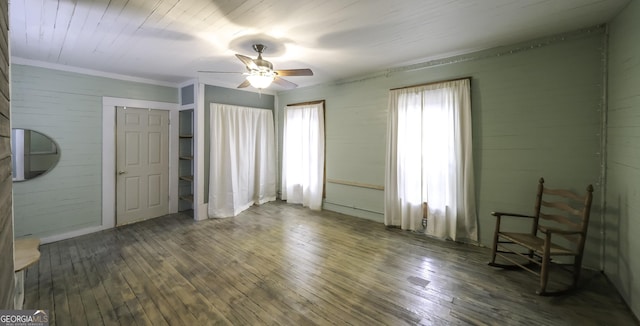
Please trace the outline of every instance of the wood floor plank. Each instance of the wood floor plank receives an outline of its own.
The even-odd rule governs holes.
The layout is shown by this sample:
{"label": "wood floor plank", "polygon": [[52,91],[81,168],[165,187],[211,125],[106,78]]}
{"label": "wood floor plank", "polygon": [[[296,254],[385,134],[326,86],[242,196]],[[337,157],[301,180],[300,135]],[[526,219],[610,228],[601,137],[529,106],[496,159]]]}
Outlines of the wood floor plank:
{"label": "wood floor plank", "polygon": [[[224,261],[226,265],[232,264],[236,266],[233,273],[227,274],[225,270],[229,268],[216,268],[208,271],[221,277],[226,282],[235,280],[240,280],[238,284],[234,284],[234,290],[237,290],[240,294],[249,287],[255,286],[257,282],[255,275],[247,272],[243,266],[239,266],[236,259],[228,254],[231,252],[227,249],[223,248],[214,253],[211,250],[204,253],[200,251],[191,252],[190,254],[196,261],[205,260],[213,255],[218,259]],[[173,244],[175,245],[169,249],[172,250],[181,251],[177,244]],[[212,248],[221,248],[215,245],[207,244]],[[165,244],[171,244],[171,241],[166,241]],[[260,308],[254,305],[253,309],[258,309]]]}
{"label": "wood floor plank", "polygon": [[86,320],[86,324],[91,325],[102,324],[102,318],[100,314],[97,302],[92,292],[88,277],[82,262],[87,257],[82,257],[81,254],[82,243],[75,242],[74,245],[69,247],[71,260],[75,279],[75,287],[78,289],[82,306]]}
{"label": "wood floor plank", "polygon": [[100,256],[104,254],[104,248],[108,240],[108,230],[103,237],[97,238],[80,238],[81,244],[77,246],[81,256],[81,266],[86,277],[86,282],[89,287],[89,291],[85,295],[87,305],[85,307],[86,310],[91,308],[92,301],[90,297],[92,296],[96,303],[97,311],[93,310],[90,318],[88,313],[88,319],[97,320],[96,314],[100,316],[100,324],[107,325],[119,325],[114,308],[107,294],[103,284],[100,278],[98,269],[95,263],[96,259],[100,260]]}
{"label": "wood floor plank", "polygon": [[[153,268],[153,272],[149,275],[158,285],[159,290],[164,293],[168,292],[173,294],[165,299],[171,303],[173,309],[175,309],[178,316],[186,318],[183,322],[192,323],[198,321],[198,323],[205,321],[212,322],[217,320],[216,311],[212,310],[204,298],[195,291],[195,287],[176,270],[176,266],[179,264],[170,254],[165,252],[160,245],[157,244],[151,239],[138,238],[142,255],[137,258],[144,259],[143,263]],[[158,256],[163,258],[159,260],[149,258]],[[139,232],[144,234],[144,229]]]}
{"label": "wood floor plank", "polygon": [[[252,265],[258,267],[253,269],[253,273],[266,281],[269,277],[273,277],[282,274],[289,273],[289,278],[292,279],[308,278],[309,273],[305,272],[306,276],[302,276],[298,274],[293,275],[296,269],[300,269],[303,265],[299,262],[293,263],[284,261],[272,256],[264,261],[251,260],[253,255],[260,255],[261,250],[255,250],[254,246],[266,249],[265,252],[270,252],[268,247],[270,243],[251,243],[251,241],[238,241],[234,238],[229,239],[224,233],[219,236],[214,238],[219,242],[213,243],[209,243],[207,247],[216,248],[222,248],[222,253],[233,255],[235,253],[242,252],[245,257],[243,257],[244,264],[238,264],[239,260],[237,256],[226,260],[227,264],[234,273],[242,274],[242,279],[252,274],[243,271],[238,267],[250,268]],[[341,320],[358,321],[361,323],[375,323],[375,321],[368,316],[361,316],[352,312],[352,306],[341,298],[331,296],[331,292],[326,289],[319,289],[315,292],[327,299],[324,301],[342,309],[328,311],[334,320],[344,313],[349,317]],[[208,235],[197,239],[201,242],[205,243],[212,238]],[[296,287],[298,292],[304,291],[302,283],[298,283]],[[297,318],[305,318],[305,314],[297,314]],[[297,311],[288,310],[290,314],[295,315]],[[241,235],[237,235],[243,239],[252,239]],[[255,303],[259,305],[262,303],[258,299]],[[277,233],[270,236],[278,237]],[[243,248],[243,246],[252,246],[249,248]],[[229,278],[233,284],[233,278]],[[237,285],[243,285],[240,281]],[[247,291],[241,288],[240,291]]]}
{"label": "wood floor plank", "polygon": [[[53,283],[51,273],[51,260],[50,249],[54,245],[40,246],[41,256],[38,265],[39,270],[38,281],[38,298],[37,309],[48,310],[49,312],[49,320],[51,325],[55,325],[56,319],[56,312],[53,297]],[[25,306],[34,306],[33,303],[25,301]],[[26,289],[32,289],[32,286],[26,285]],[[25,292],[25,299],[31,296]]]}
{"label": "wood floor plank", "polygon": [[24,281],[25,287],[25,296],[23,304],[23,309],[41,309],[34,306],[26,306],[26,302],[32,305],[38,305],[39,299],[38,282],[39,272],[39,262],[25,269]]}
{"label": "wood floor plank", "polygon": [[[149,239],[148,244],[154,248],[154,253],[158,252],[165,257],[165,261],[169,263],[172,277],[174,283],[180,290],[178,294],[186,304],[189,310],[200,322],[204,322],[222,324],[231,324],[231,323],[202,293],[202,282],[197,279],[199,274],[209,272],[201,270],[203,266],[197,261],[189,258],[187,254],[176,254],[171,250],[167,250],[171,244],[171,237],[159,239]],[[179,249],[176,253],[180,253]],[[148,231],[141,231],[145,233]]]}
{"label": "wood floor plank", "polygon": [[168,325],[167,321],[162,314],[159,308],[150,297],[150,293],[145,289],[144,284],[147,281],[144,276],[139,276],[134,273],[130,267],[130,258],[125,265],[121,266],[121,272],[135,295],[135,299],[136,303],[127,303],[131,310],[135,311],[133,316],[137,316],[136,323],[146,325]]}
{"label": "wood floor plank", "polygon": [[187,214],[174,214],[81,237],[41,246],[42,260],[26,274],[25,305],[49,310],[53,325],[274,325],[595,325],[603,324],[640,325],[605,276],[597,272],[585,270],[581,289],[575,293],[557,298],[535,296],[538,281],[528,273],[501,270],[487,266],[490,252],[487,248],[432,239],[421,234],[385,227],[379,223],[326,211],[318,212],[280,202],[251,207],[237,217],[196,222]]}
{"label": "wood floor plank", "polygon": [[[252,314],[262,319],[267,317],[284,324],[291,324],[294,322],[281,310],[275,309],[269,299],[260,286],[259,280],[254,274],[247,270],[236,261],[228,263],[228,265],[231,269],[227,268],[218,270],[217,274],[221,276],[222,280],[229,283],[234,283],[234,288],[240,293],[244,293],[241,297],[245,305],[251,310]],[[205,257],[196,253],[196,257],[202,259]]]}
{"label": "wood floor plank", "polygon": [[54,306],[56,311],[56,324],[63,325],[71,325],[71,313],[68,294],[70,294],[67,290],[67,283],[65,280],[66,273],[69,269],[69,266],[64,258],[64,247],[61,251],[59,243],[54,243],[50,249],[51,261],[51,269],[53,289]]}
{"label": "wood floor plank", "polygon": [[[127,261],[127,266],[135,276],[141,282],[141,286],[137,285],[134,292],[144,302],[151,300],[165,321],[171,325],[178,325],[196,321],[192,315],[180,316],[185,313],[180,308],[181,304],[176,304],[175,298],[171,295],[170,291],[165,291],[166,287],[160,283],[165,281],[159,279],[158,275],[155,271],[160,265],[150,266],[146,259],[134,251],[129,257]],[[147,303],[145,311],[148,315],[155,319],[160,319],[160,316],[156,316],[155,309]]]}
{"label": "wood floor plank", "polygon": [[[190,281],[194,286],[193,290],[196,295],[201,296],[202,303],[206,305],[206,316],[212,320],[220,319],[220,323],[231,324],[247,324],[249,321],[244,318],[235,309],[231,309],[228,301],[220,300],[220,294],[213,285],[224,281],[220,279],[207,279],[206,275],[218,275],[199,260],[200,257],[193,256],[193,250],[173,242],[171,238],[161,240],[163,243],[155,243],[154,246],[163,246],[169,250],[180,254],[174,255],[174,257],[179,263],[174,265],[175,269],[186,279]],[[211,255],[207,255],[206,259],[212,259]]]}

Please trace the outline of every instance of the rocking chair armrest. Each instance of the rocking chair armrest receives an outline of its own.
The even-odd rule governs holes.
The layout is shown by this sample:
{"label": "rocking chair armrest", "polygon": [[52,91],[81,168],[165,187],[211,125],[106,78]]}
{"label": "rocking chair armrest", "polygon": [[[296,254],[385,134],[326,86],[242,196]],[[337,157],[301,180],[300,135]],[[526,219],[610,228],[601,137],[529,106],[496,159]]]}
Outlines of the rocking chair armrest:
{"label": "rocking chair armrest", "polygon": [[495,212],[491,212],[492,215],[496,217],[495,235],[499,233],[502,227],[501,226],[501,221],[503,216],[508,217],[512,217],[527,218],[534,219],[535,217],[533,216],[515,213],[499,212],[493,211]]}
{"label": "rocking chair armrest", "polygon": [[537,229],[543,233],[548,234],[556,233],[559,234],[571,235],[569,234],[578,234],[582,233],[580,231],[566,230],[550,227],[542,226],[539,225]]}
{"label": "rocking chair armrest", "polygon": [[495,211],[490,214],[497,217],[506,216],[516,217],[531,218],[535,218],[535,216],[526,215],[522,214],[513,213],[501,212],[497,212]]}

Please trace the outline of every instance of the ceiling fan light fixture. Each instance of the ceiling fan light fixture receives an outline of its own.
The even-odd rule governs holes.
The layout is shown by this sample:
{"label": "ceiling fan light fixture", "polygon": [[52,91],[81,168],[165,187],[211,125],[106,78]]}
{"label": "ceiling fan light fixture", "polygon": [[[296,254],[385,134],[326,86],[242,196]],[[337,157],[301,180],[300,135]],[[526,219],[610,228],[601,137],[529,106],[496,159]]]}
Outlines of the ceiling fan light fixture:
{"label": "ceiling fan light fixture", "polygon": [[274,79],[275,75],[273,74],[251,74],[246,77],[249,82],[254,88],[261,89],[268,87],[272,82]]}
{"label": "ceiling fan light fixture", "polygon": [[[247,71],[243,73],[240,73],[247,77],[237,88],[244,88],[251,86],[259,90],[269,87],[273,81],[282,88],[289,89],[297,88],[295,87],[299,86],[281,77],[284,76],[313,76],[311,69],[297,69],[275,70],[274,71],[272,63],[262,58],[262,53],[266,47],[261,44],[254,44],[253,47],[256,52],[258,52],[258,56],[255,60],[245,55],[239,54],[234,55],[246,66]],[[219,73],[223,73],[225,72],[207,71],[201,71],[200,72]]]}

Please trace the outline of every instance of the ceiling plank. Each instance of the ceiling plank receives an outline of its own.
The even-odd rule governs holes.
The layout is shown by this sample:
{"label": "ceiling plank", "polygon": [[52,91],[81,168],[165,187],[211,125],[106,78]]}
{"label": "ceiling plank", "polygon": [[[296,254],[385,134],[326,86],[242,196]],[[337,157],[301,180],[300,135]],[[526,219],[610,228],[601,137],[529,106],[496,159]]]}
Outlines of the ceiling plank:
{"label": "ceiling plank", "polygon": [[400,2],[382,0],[68,0],[10,0],[11,53],[14,57],[132,76],[174,83],[180,83],[197,77],[197,70],[235,71],[243,68],[234,55],[238,53],[256,57],[250,45],[254,41],[262,41],[270,47],[264,54],[279,69],[312,68],[315,75],[307,80],[300,78],[293,81],[304,86],[341,79],[482,49],[507,45],[573,31],[607,22],[628,4],[630,0],[525,0],[519,1],[497,0],[404,0]]}
{"label": "ceiling plank", "polygon": [[75,2],[67,1],[59,1],[58,3],[55,22],[53,28],[52,43],[60,46],[50,47],[48,58],[53,62],[60,62],[60,59],[62,52],[67,46],[67,38],[70,33],[70,27],[72,19],[75,19],[75,13],[77,6]]}

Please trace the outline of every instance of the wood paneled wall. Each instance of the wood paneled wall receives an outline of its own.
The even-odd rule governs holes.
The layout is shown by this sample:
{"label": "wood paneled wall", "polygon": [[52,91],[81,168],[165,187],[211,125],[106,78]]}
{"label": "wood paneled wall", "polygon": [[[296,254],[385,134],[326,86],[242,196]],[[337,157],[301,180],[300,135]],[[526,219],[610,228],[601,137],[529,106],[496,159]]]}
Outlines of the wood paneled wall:
{"label": "wood paneled wall", "polygon": [[0,4],[0,309],[13,309],[14,277],[13,223],[12,212],[12,184],[11,161],[11,148],[10,139],[11,135],[10,112],[9,64],[8,33],[8,1],[1,1]]}
{"label": "wood paneled wall", "polygon": [[612,280],[635,314],[640,317],[640,256],[638,252],[640,247],[640,176],[640,44],[637,40],[640,36],[640,1],[631,1],[628,6],[610,25],[609,52],[608,114],[607,171],[607,187],[605,229],[606,233],[605,262],[605,272]]}
{"label": "wood paneled wall", "polygon": [[[471,76],[472,98],[473,143],[476,195],[480,240],[485,245],[491,245],[495,219],[490,213],[493,209],[529,213],[533,211],[537,179],[544,176],[549,187],[568,188],[583,192],[589,183],[598,189],[594,194],[594,206],[586,252],[585,265],[599,268],[601,243],[600,206],[601,149],[604,60],[603,62],[604,28],[595,27],[590,30],[570,33],[436,61],[431,65],[388,71],[338,83],[297,89],[278,93],[279,110],[286,104],[322,99],[326,99],[326,178],[371,185],[384,185],[388,95],[389,89],[411,85]],[[385,191],[342,184],[327,183],[325,208],[382,222]]]}
{"label": "wood paneled wall", "polygon": [[102,185],[101,181],[102,167],[102,96],[177,103],[179,99],[178,88],[139,83],[57,70],[15,64],[11,66],[12,90],[12,124],[14,128],[26,128],[41,132],[52,138],[59,146],[61,157],[57,165],[43,177],[14,184],[14,198],[15,232],[16,236],[30,235],[42,238],[100,225],[102,217]]}

